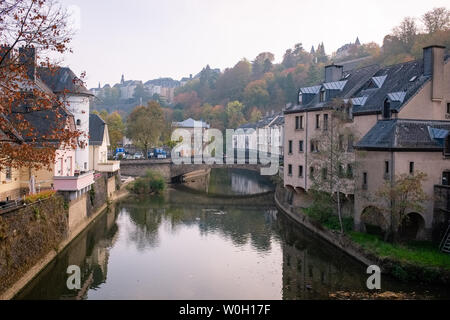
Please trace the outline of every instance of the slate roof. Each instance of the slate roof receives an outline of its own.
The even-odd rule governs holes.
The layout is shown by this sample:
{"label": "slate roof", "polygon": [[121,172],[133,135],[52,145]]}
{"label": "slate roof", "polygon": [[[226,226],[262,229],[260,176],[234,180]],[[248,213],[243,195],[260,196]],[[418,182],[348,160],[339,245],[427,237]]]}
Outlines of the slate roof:
{"label": "slate roof", "polygon": [[387,97],[391,100],[391,109],[398,112],[404,104],[412,97],[413,97],[424,84],[432,78],[423,74],[423,59],[413,61],[385,67],[378,70],[371,80],[367,81],[355,94],[354,97],[366,96],[368,101],[362,106],[356,106],[352,109],[354,114],[375,113],[381,112]]}
{"label": "slate roof", "polygon": [[105,127],[106,125],[105,121],[95,114],[90,114],[89,117],[89,144],[92,145],[102,145],[104,138]]}
{"label": "slate roof", "polygon": [[[23,136],[24,141],[31,143],[37,143],[38,145],[42,142],[49,142],[59,144],[60,142],[52,138],[51,136],[55,131],[64,129],[65,123],[64,119],[70,120],[71,123],[74,124],[73,115],[68,111],[65,108],[57,107],[54,109],[58,108],[59,111],[53,110],[41,110],[33,111],[29,113],[23,113],[24,119],[30,123],[30,127],[34,130],[31,136],[27,136],[27,131],[21,133],[22,138]],[[62,117],[57,119],[57,113]],[[33,141],[36,137],[37,141]]]}
{"label": "slate roof", "polygon": [[[442,151],[443,147],[443,141],[450,131],[450,121],[419,120],[397,119],[379,120],[373,128],[356,144],[355,148],[363,150],[384,150],[388,149],[403,150],[415,150],[438,151]],[[448,131],[446,135],[444,131]]]}
{"label": "slate roof", "polygon": [[47,68],[39,67],[41,68],[37,68],[37,72],[40,79],[55,93],[60,93],[67,92],[73,94],[78,94],[92,96],[92,93],[83,85],[81,81],[74,73],[70,68],[65,67],[61,67],[54,70]]}
{"label": "slate roof", "polygon": [[[341,98],[345,100],[350,99],[354,105],[353,110],[354,115],[381,113],[386,99],[390,99],[390,107],[393,112],[398,112],[432,77],[428,75],[424,76],[423,58],[418,60],[382,67],[375,65],[365,67],[352,70],[344,73],[341,80],[333,83],[324,83],[319,86],[328,89],[334,88],[332,98]],[[327,106],[330,102],[320,103],[317,86],[299,89],[303,93],[307,93],[314,94],[314,98],[303,105],[295,105],[286,109],[285,113],[292,113],[319,110]],[[449,62],[449,58],[448,54],[445,58],[445,63]],[[342,86],[344,80],[348,81]],[[342,91],[337,90],[342,87]]]}
{"label": "slate roof", "polygon": [[287,114],[308,111],[319,110],[329,105],[331,101],[323,102],[319,102],[319,94],[320,88],[332,89],[334,98],[350,99],[358,89],[362,87],[380,68],[378,65],[372,65],[366,67],[360,68],[343,73],[342,79],[339,81],[320,84],[319,86],[305,88],[301,88],[302,93],[314,93],[315,95],[313,99],[306,104],[298,105],[294,105],[284,111]]}

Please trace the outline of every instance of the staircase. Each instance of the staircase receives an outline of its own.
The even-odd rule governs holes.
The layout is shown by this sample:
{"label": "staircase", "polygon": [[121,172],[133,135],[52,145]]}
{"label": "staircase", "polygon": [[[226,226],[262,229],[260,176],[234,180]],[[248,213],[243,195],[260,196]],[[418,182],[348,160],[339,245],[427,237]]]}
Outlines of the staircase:
{"label": "staircase", "polygon": [[440,246],[441,251],[445,253],[449,253],[450,255],[450,226],[449,226],[445,234]]}

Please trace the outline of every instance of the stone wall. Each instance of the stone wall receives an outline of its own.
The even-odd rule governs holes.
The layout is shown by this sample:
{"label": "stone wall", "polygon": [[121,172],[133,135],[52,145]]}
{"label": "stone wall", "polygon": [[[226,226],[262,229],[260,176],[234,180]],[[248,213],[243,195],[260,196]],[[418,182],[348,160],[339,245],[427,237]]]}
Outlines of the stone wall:
{"label": "stone wall", "polygon": [[433,217],[432,234],[432,238],[433,242],[439,244],[443,238],[448,227],[450,223],[450,186],[434,186],[434,208]]}
{"label": "stone wall", "polygon": [[60,242],[67,236],[68,230],[68,211],[63,198],[55,194],[54,197],[25,207],[15,211],[0,216],[0,293],[4,291],[16,281],[44,256],[49,252],[56,249]]}

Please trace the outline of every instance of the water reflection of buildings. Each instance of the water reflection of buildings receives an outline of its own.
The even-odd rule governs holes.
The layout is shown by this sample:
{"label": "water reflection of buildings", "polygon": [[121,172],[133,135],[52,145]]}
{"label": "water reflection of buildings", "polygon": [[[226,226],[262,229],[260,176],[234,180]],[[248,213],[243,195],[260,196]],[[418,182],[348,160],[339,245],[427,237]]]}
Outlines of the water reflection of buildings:
{"label": "water reflection of buildings", "polygon": [[257,179],[251,179],[247,176],[239,173],[231,172],[231,189],[233,193],[240,194],[250,194],[263,193],[271,190],[271,188],[267,186],[262,185]]}
{"label": "water reflection of buildings", "polygon": [[[15,299],[38,299],[53,300],[60,299],[69,300],[86,298],[88,290],[92,288],[97,288],[106,282],[108,268],[109,250],[117,240],[118,228],[115,221],[116,217],[116,211],[112,210],[102,215],[88,230],[79,236],[74,242],[70,244],[67,250],[56,259],[27,286]],[[67,288],[66,282],[68,277],[67,268],[72,265],[79,266],[81,271],[81,290],[72,291]]]}
{"label": "water reflection of buildings", "polygon": [[338,252],[328,244],[309,236],[304,230],[300,231],[296,226],[292,225],[292,221],[286,219],[286,217],[282,217],[279,224],[281,233],[284,239],[282,248],[283,252],[283,299],[287,300],[308,299],[323,299],[329,296],[330,293],[342,290],[364,290],[364,270],[357,262],[351,263],[342,253]]}

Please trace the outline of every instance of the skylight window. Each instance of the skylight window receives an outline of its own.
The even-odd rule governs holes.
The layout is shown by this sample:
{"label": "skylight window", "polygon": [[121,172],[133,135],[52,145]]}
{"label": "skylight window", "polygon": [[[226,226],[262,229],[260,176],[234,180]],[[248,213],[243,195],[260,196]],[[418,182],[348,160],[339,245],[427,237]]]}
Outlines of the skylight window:
{"label": "skylight window", "polygon": [[410,82],[414,82],[417,78],[417,76],[413,76],[409,81]]}

